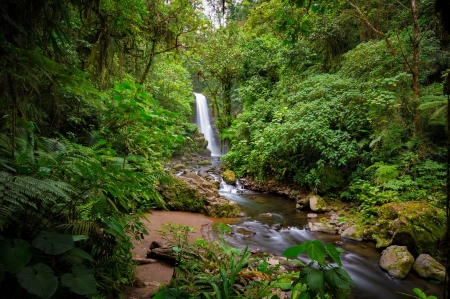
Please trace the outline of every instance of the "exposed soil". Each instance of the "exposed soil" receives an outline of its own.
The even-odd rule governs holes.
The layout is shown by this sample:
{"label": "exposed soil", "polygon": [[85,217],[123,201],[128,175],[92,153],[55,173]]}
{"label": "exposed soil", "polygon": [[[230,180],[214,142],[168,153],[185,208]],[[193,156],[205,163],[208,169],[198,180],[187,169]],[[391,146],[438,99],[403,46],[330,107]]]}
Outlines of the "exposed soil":
{"label": "exposed soil", "polygon": [[[154,241],[163,241],[157,231],[167,223],[172,222],[196,228],[188,236],[189,242],[194,242],[196,238],[203,238],[211,242],[212,238],[210,232],[213,221],[201,214],[195,214],[186,212],[168,211],[153,211],[146,215],[150,222],[143,220],[147,225],[149,236],[145,236],[143,240],[134,242],[135,247],[132,252],[136,258],[145,258],[150,245]],[[155,262],[138,266],[136,275],[137,279],[136,287],[127,295],[126,299],[151,298],[159,289],[161,284],[168,284],[173,274],[173,267],[170,263],[163,261],[155,261]]]}

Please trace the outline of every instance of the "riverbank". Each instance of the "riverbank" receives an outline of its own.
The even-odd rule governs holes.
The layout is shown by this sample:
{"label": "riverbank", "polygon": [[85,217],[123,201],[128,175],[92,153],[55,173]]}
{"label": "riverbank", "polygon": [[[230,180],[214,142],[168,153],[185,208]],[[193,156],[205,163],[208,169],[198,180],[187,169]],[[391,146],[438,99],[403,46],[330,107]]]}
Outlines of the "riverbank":
{"label": "riverbank", "polygon": [[[149,220],[143,219],[143,220],[150,234],[142,240],[132,242],[135,247],[132,252],[136,259],[140,259],[145,258],[149,249],[150,245],[153,241],[161,242],[162,239],[158,232],[159,229],[163,228],[165,224],[171,222],[195,228],[188,236],[189,242],[194,242],[196,238],[203,238],[209,241],[212,241],[211,228],[214,222],[201,214],[184,212],[170,211],[152,211],[146,215]],[[174,267],[169,263],[162,260],[157,260],[147,264],[137,265],[136,274],[137,281],[134,288],[130,291],[126,298],[128,299],[151,298],[153,294],[159,290],[160,285],[167,285],[172,277]]]}

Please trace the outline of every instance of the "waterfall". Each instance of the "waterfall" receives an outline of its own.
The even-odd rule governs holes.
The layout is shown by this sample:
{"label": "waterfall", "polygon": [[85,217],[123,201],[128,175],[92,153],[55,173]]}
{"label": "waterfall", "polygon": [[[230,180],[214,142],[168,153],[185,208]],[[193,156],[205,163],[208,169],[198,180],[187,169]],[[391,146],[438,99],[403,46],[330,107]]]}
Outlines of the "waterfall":
{"label": "waterfall", "polygon": [[219,144],[213,130],[211,123],[211,119],[206,98],[203,94],[195,93],[196,101],[196,123],[200,131],[208,142],[207,148],[211,151],[211,157],[220,157],[221,153]]}

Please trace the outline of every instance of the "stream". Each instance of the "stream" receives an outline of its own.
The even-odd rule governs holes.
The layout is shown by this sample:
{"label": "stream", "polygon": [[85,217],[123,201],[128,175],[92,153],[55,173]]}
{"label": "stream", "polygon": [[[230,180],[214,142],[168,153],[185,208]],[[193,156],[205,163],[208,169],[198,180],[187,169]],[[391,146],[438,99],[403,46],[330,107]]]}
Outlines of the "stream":
{"label": "stream", "polygon": [[[214,219],[215,221],[227,224],[232,228],[233,233],[226,235],[225,240],[234,247],[241,248],[248,246],[251,251],[260,251],[280,255],[287,248],[309,240],[319,240],[325,244],[330,242],[346,251],[341,256],[344,269],[351,275],[354,285],[350,299],[403,299],[408,297],[397,292],[413,294],[413,288],[419,288],[429,295],[433,295],[439,298],[443,297],[439,286],[429,283],[411,272],[402,280],[393,279],[377,265],[381,255],[372,242],[359,242],[340,238],[340,235],[330,235],[322,233],[314,233],[305,229],[309,221],[317,221],[325,215],[320,214],[318,219],[307,219],[308,211],[298,211],[295,206],[295,202],[281,195],[250,192],[239,187],[231,186],[222,181],[219,192],[226,198],[235,202],[239,205],[245,216],[241,218],[228,218]],[[197,109],[196,122],[200,130],[208,141],[208,148],[211,152],[212,167],[217,167],[221,164],[220,157],[224,153],[220,148],[212,127],[206,99],[202,94],[195,93]],[[300,257],[304,262],[308,262],[307,257]],[[218,176],[215,180],[221,180]],[[206,169],[196,169],[200,171]]]}
{"label": "stream", "polygon": [[[228,199],[234,201],[239,205],[246,216],[238,219],[220,219],[219,221],[227,224],[232,228],[233,234],[227,235],[225,239],[230,245],[240,248],[248,246],[250,250],[268,252],[279,255],[288,247],[310,240],[319,240],[325,244],[330,242],[346,251],[341,256],[344,269],[351,275],[354,285],[352,295],[348,298],[375,299],[400,299],[409,297],[395,292],[413,293],[413,288],[419,288],[426,291],[427,295],[434,295],[439,298],[443,298],[438,286],[429,283],[412,273],[402,280],[393,279],[377,265],[381,255],[372,242],[360,242],[343,239],[338,235],[332,235],[310,232],[304,228],[309,221],[320,221],[317,219],[307,219],[308,211],[297,211],[295,207],[295,201],[279,195],[254,193],[238,194],[233,190],[226,190],[219,193]],[[300,259],[308,263],[307,256]],[[271,213],[271,217],[266,214]],[[335,243],[340,240],[340,244]]]}

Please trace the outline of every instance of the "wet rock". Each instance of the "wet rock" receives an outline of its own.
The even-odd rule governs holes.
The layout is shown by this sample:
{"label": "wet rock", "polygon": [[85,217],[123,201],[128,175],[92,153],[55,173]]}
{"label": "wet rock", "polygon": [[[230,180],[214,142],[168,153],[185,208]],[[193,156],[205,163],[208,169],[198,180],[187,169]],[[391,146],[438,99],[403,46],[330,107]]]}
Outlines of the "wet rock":
{"label": "wet rock", "polygon": [[236,183],[236,178],[235,173],[231,170],[225,170],[222,175],[223,179],[227,184],[231,185],[235,185]]}
{"label": "wet rock", "polygon": [[301,210],[305,208],[309,207],[309,197],[305,197],[298,199],[296,202],[296,209]]}
{"label": "wet rock", "polygon": [[325,201],[320,196],[316,195],[313,195],[309,197],[309,205],[311,210],[317,212],[323,212],[328,211],[328,207]]}
{"label": "wet rock", "polygon": [[445,267],[438,262],[428,254],[420,254],[414,263],[413,268],[414,271],[423,278],[444,281],[445,277]]}
{"label": "wet rock", "polygon": [[385,249],[382,253],[379,264],[381,268],[387,271],[389,275],[395,278],[399,279],[403,279],[409,272],[414,263],[414,259],[412,255],[408,251],[406,246],[401,246],[393,245]]}
{"label": "wet rock", "polygon": [[338,220],[339,219],[339,215],[335,214],[331,215],[330,219],[333,220]]}
{"label": "wet rock", "polygon": [[212,164],[211,161],[207,160],[202,160],[198,162],[197,165],[199,166],[210,165]]}
{"label": "wet rock", "polygon": [[377,241],[377,248],[383,247],[393,243],[414,248],[413,252],[418,254],[425,253],[434,254],[438,248],[437,244],[444,238],[446,225],[446,221],[445,212],[441,209],[432,206],[425,202],[413,201],[415,202],[398,202],[385,204],[379,209],[378,216],[378,223],[369,230],[373,233],[368,235],[373,240]]}
{"label": "wet rock", "polygon": [[308,226],[311,232],[321,232],[329,234],[336,234],[339,230],[339,228],[333,225],[331,225],[326,223],[316,222],[314,223],[310,222],[309,221]]}
{"label": "wet rock", "polygon": [[178,170],[186,169],[186,166],[183,164],[177,164],[173,166],[173,169]]}
{"label": "wet rock", "polygon": [[317,214],[313,213],[308,213],[307,216],[308,220],[309,219],[317,218],[319,216]]}
{"label": "wet rock", "polygon": [[198,174],[200,177],[205,178],[209,177],[210,176],[207,172],[203,171],[200,171]]}
{"label": "wet rock", "polygon": [[263,213],[259,215],[263,216],[261,217],[268,218],[273,218],[273,215],[270,213]]}
{"label": "wet rock", "polygon": [[358,227],[353,226],[346,229],[346,230],[342,232],[341,237],[347,239],[355,240],[358,241],[362,241],[364,236],[363,231],[362,229]]}

